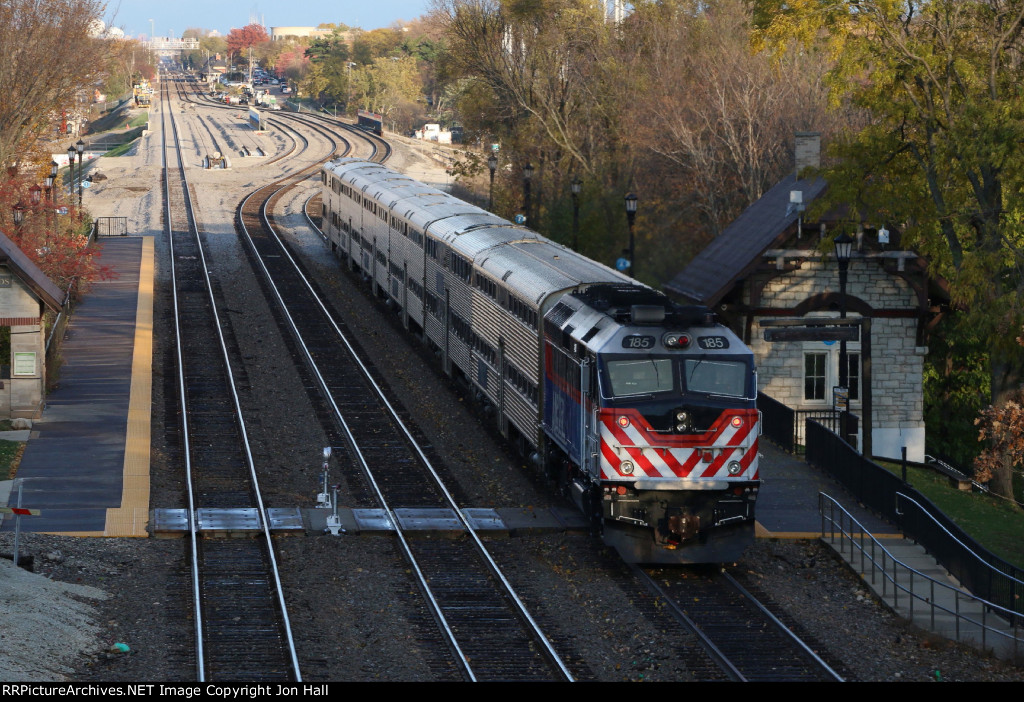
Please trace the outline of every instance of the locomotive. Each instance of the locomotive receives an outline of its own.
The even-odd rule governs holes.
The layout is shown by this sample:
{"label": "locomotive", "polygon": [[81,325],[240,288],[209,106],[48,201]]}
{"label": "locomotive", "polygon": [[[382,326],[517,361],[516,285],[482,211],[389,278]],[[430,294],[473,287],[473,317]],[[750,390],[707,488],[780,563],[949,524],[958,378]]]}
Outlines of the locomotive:
{"label": "locomotive", "polygon": [[679,306],[659,292],[525,228],[376,163],[351,157],[326,162],[321,170],[323,233],[337,257],[372,283],[374,291],[400,314],[403,325],[435,350],[446,373],[465,383],[501,434],[543,467],[626,561],[667,564],[734,561],[754,538],[754,507],[760,483],[758,472],[759,413],[756,408],[756,374],[752,352],[705,307]]}

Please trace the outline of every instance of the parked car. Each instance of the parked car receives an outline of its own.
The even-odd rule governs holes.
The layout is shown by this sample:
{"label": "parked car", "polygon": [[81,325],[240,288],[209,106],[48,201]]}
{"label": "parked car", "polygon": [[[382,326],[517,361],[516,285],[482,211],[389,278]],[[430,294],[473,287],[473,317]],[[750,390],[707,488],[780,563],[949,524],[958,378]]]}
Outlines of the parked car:
{"label": "parked car", "polygon": [[283,94],[287,94],[291,93],[291,88],[286,85],[281,88],[281,93]]}

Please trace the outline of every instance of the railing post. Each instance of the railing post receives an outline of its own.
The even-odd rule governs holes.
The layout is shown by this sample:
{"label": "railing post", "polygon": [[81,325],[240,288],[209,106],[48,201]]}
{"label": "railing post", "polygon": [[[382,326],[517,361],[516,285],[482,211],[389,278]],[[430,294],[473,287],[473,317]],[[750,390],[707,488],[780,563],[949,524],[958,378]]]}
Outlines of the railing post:
{"label": "railing post", "polygon": [[931,614],[931,627],[934,631],[935,625],[935,609],[936,605],[935,594],[935,583],[933,579],[930,583],[930,592]]}
{"label": "railing post", "polygon": [[872,580],[871,581],[873,586],[875,584],[875,580],[877,567],[876,559],[875,546],[875,541],[873,538],[871,541],[872,558],[871,556],[872,563],[871,576]]}
{"label": "railing post", "polygon": [[893,573],[893,582],[894,590],[893,594],[894,602],[894,608],[898,608],[898,594],[899,590],[898,583],[898,564],[894,558],[893,563],[894,568]]}
{"label": "railing post", "polygon": [[882,557],[883,593],[883,599],[887,596],[887,592],[888,576],[886,569],[886,564],[887,552],[883,551]]}
{"label": "railing post", "polygon": [[860,569],[863,573],[865,567],[864,560],[865,556],[864,551],[864,531],[865,530],[861,529],[860,534],[860,550],[861,562]]}
{"label": "railing post", "polygon": [[954,590],[955,614],[955,618],[956,626],[955,624],[956,639],[959,643],[960,639],[960,612],[959,601],[960,595],[959,590]]}

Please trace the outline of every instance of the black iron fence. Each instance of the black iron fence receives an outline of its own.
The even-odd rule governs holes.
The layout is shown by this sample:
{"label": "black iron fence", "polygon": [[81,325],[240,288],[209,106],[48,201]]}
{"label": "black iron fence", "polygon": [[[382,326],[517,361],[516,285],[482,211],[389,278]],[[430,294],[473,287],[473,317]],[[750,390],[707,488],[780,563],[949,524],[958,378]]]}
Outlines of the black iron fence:
{"label": "black iron fence", "polygon": [[857,416],[850,413],[829,408],[809,410],[795,410],[763,393],[758,392],[757,407],[761,411],[762,431],[771,440],[787,452],[800,454],[804,452],[806,443],[805,428],[807,419],[813,419],[828,427],[834,432],[846,437],[849,442],[855,446],[859,420]]}
{"label": "black iron fence", "polygon": [[94,236],[97,238],[109,236],[127,236],[128,232],[127,217],[97,217],[94,221]]}
{"label": "black iron fence", "polygon": [[762,433],[774,443],[787,452],[794,453],[796,436],[795,427],[795,411],[782,403],[759,391],[757,398],[757,408],[761,413]]}
{"label": "black iron fence", "polygon": [[806,420],[806,460],[826,471],[847,488],[859,502],[898,526],[905,535],[920,544],[951,574],[974,595],[1012,611],[1024,615],[1024,571],[987,551],[925,497],[894,474],[865,457],[818,421]]}

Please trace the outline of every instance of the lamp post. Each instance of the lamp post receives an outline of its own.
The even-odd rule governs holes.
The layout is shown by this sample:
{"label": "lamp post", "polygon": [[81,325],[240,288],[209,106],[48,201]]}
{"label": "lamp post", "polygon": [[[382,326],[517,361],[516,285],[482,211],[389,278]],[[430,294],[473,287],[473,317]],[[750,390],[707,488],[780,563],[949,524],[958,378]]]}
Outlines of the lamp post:
{"label": "lamp post", "polygon": [[[848,269],[851,256],[854,239],[847,234],[844,233],[834,239],[835,253],[839,271],[840,291],[840,319],[845,319],[847,314],[846,299],[846,293]],[[839,383],[841,388],[846,388],[848,383],[848,362],[846,340],[840,340],[839,373]]]}
{"label": "lamp post", "polygon": [[493,210],[493,186],[498,159],[496,155],[492,152],[492,153],[487,160],[487,164],[490,174],[489,197],[488,208],[489,212]]}
{"label": "lamp post", "polygon": [[636,215],[638,199],[637,195],[631,192],[624,197],[629,231],[629,243],[628,247],[629,265],[629,272],[631,277],[636,278],[634,235],[634,224]]}
{"label": "lamp post", "polygon": [[78,206],[79,210],[78,215],[80,221],[82,216],[81,212],[83,196],[83,187],[82,183],[83,179],[83,155],[85,147],[84,141],[80,139],[76,144],[76,148],[78,157]]}
{"label": "lamp post", "polygon": [[74,166],[75,156],[77,152],[74,143],[68,147],[67,151],[69,162],[69,172],[68,176],[69,188],[69,205],[73,204],[74,194]]}
{"label": "lamp post", "polygon": [[47,179],[47,184],[50,189],[49,193],[53,204],[56,204],[56,193],[51,189],[55,182],[58,174],[59,166],[56,161],[51,161],[51,167],[49,176]]}
{"label": "lamp post", "polygon": [[531,182],[534,169],[530,163],[528,163],[523,167],[524,213],[528,223],[530,220],[531,198]]}
{"label": "lamp post", "polygon": [[[848,270],[854,239],[847,234],[844,233],[834,239],[834,248],[839,271],[840,287],[840,319],[845,319],[847,311],[846,291]],[[846,407],[841,415],[840,424],[840,433],[846,440],[849,433],[848,419],[849,415],[849,366],[846,339],[841,339],[840,343],[839,366],[839,385],[846,397]],[[867,437],[865,447],[870,446],[870,437],[871,427],[868,422],[864,428],[864,436]],[[864,418],[870,423],[869,415]]]}
{"label": "lamp post", "polygon": [[12,208],[13,220],[16,227],[20,227],[24,220],[26,206],[19,200]]}
{"label": "lamp post", "polygon": [[30,198],[30,202],[34,210],[38,206],[41,200],[41,194],[42,188],[37,184],[33,184],[29,189]]}
{"label": "lamp post", "polygon": [[574,177],[570,184],[573,204],[573,229],[572,248],[576,251],[578,248],[579,214],[579,197],[582,187],[582,181],[579,177]]}

